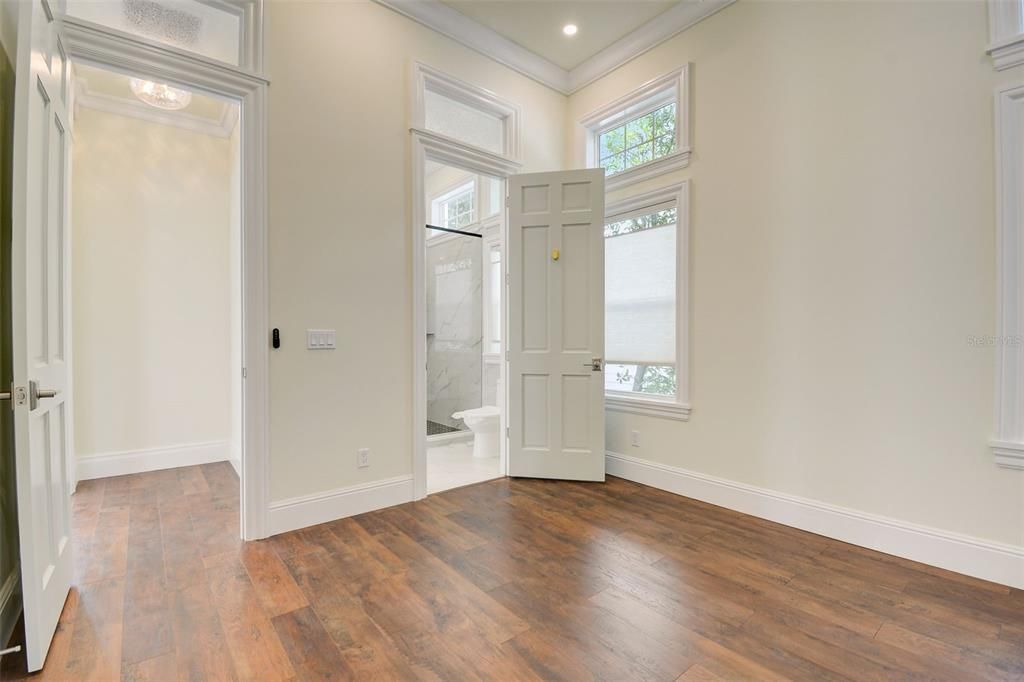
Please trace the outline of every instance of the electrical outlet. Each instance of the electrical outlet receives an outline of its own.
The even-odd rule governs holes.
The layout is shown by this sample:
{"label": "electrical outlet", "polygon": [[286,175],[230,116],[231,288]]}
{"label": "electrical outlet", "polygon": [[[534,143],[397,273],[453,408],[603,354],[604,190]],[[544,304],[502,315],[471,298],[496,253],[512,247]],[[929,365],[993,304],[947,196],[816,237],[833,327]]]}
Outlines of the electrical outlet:
{"label": "electrical outlet", "polygon": [[640,447],[640,435],[639,431],[630,431],[630,443],[632,447]]}
{"label": "electrical outlet", "polygon": [[370,449],[366,448],[362,448],[357,450],[357,468],[366,468],[370,466]]}

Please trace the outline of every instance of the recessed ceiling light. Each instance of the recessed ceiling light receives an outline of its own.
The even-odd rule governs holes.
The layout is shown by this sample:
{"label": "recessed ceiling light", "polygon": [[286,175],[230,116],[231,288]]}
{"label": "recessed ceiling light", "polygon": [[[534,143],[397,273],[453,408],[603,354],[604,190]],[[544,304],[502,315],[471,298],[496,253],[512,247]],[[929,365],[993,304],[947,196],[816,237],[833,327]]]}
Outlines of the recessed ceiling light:
{"label": "recessed ceiling light", "polygon": [[568,36],[572,36],[576,34],[579,28],[574,24],[569,23],[562,28],[564,34]]}

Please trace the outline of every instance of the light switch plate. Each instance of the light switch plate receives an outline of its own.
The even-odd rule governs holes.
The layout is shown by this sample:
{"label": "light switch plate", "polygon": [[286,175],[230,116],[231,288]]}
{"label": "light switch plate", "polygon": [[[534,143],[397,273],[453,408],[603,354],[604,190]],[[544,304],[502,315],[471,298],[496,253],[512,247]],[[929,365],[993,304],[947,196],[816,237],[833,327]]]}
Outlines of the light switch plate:
{"label": "light switch plate", "polygon": [[336,348],[336,330],[330,329],[307,329],[307,349],[312,350],[332,350]]}

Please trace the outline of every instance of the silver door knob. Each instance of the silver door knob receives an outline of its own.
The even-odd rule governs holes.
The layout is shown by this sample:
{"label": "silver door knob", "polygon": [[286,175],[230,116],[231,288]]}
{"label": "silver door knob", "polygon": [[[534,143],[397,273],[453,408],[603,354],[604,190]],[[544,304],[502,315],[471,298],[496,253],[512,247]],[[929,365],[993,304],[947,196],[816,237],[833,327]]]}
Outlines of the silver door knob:
{"label": "silver door knob", "polygon": [[583,366],[590,367],[593,372],[601,372],[602,370],[603,361],[602,358],[593,358],[590,362],[584,363],[583,362]]}
{"label": "silver door knob", "polygon": [[48,389],[39,389],[37,381],[30,381],[29,395],[30,401],[30,410],[36,409],[39,399],[54,398],[58,394],[58,390]]}

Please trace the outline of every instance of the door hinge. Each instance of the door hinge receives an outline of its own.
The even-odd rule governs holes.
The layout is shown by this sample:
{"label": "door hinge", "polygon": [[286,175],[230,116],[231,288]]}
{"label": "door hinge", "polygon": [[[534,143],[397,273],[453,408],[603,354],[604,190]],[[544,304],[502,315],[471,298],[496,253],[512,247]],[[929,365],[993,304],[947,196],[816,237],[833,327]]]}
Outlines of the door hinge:
{"label": "door hinge", "polygon": [[506,287],[510,287],[511,278],[510,273],[506,273],[505,280]]}
{"label": "door hinge", "polygon": [[247,370],[244,366],[242,369],[241,367],[241,375],[243,379],[247,378]]}
{"label": "door hinge", "polygon": [[506,426],[506,439],[510,439],[510,427],[508,426]]}

